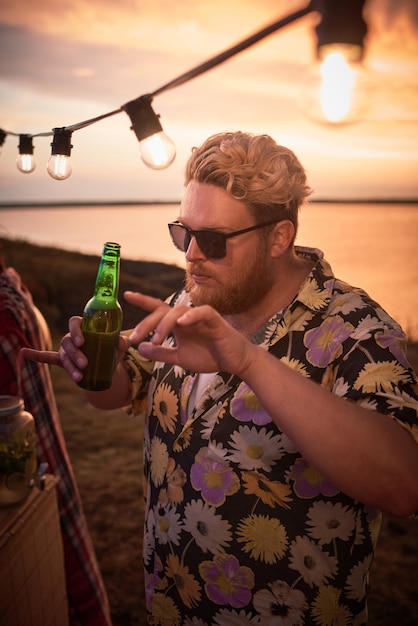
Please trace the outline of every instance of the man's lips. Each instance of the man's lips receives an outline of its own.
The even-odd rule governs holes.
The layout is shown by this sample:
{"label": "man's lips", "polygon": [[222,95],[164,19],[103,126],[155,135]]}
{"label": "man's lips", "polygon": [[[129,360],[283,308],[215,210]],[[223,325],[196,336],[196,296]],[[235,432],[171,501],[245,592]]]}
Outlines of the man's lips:
{"label": "man's lips", "polygon": [[198,284],[204,283],[210,280],[210,276],[202,274],[192,272],[191,274],[190,272],[190,278],[196,283],[200,283]]}
{"label": "man's lips", "polygon": [[201,284],[207,282],[211,279],[211,276],[207,273],[203,272],[200,268],[196,267],[192,268],[189,267],[187,270],[189,276],[191,280],[196,283]]}

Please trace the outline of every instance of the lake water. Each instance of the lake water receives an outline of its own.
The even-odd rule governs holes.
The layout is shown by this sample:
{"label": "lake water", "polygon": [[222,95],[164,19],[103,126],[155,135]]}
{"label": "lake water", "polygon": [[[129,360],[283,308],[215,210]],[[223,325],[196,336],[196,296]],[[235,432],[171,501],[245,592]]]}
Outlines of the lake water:
{"label": "lake water", "polygon": [[[313,203],[302,209],[297,244],[321,248],[338,277],[364,289],[388,311],[404,328],[411,338],[418,340],[418,204],[352,203]],[[35,243],[100,255],[105,241],[115,241],[121,244],[122,258],[159,261],[184,266],[183,255],[174,248],[168,234],[167,223],[176,219],[180,210],[177,204],[151,205],[91,206],[34,208],[0,208],[0,234],[10,238],[22,238]]]}

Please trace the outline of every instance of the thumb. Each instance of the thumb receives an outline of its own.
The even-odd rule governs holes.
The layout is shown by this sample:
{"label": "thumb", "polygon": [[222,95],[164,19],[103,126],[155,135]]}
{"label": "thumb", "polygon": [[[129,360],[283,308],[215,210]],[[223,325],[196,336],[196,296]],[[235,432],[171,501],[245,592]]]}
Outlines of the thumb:
{"label": "thumb", "polygon": [[55,351],[39,351],[34,349],[28,348],[21,348],[20,352],[23,357],[28,360],[53,365],[63,366],[60,359],[59,353]]}

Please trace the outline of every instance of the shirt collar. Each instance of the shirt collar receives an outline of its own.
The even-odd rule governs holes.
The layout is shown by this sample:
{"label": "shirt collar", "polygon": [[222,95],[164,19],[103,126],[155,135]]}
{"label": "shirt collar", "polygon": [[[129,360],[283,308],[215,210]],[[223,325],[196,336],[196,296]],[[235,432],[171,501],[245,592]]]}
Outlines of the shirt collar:
{"label": "shirt collar", "polygon": [[295,251],[298,256],[308,259],[314,263],[312,270],[303,283],[298,293],[290,307],[294,307],[297,303],[301,303],[309,309],[315,312],[326,309],[331,299],[335,277],[329,263],[324,259],[324,255],[321,250],[314,248],[295,246]]}

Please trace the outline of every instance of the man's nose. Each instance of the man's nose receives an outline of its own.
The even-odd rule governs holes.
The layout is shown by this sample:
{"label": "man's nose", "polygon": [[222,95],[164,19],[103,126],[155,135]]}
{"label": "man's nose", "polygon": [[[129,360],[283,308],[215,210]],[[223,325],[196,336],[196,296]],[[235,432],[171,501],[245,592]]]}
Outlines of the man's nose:
{"label": "man's nose", "polygon": [[205,255],[203,254],[198,245],[196,239],[192,234],[191,236],[190,241],[185,254],[187,261],[191,261],[199,259],[206,259]]}

